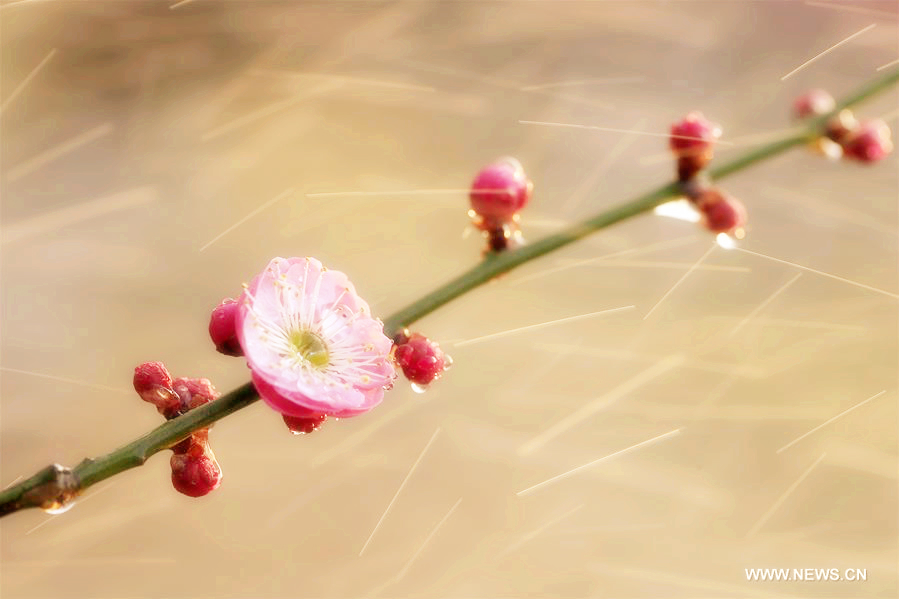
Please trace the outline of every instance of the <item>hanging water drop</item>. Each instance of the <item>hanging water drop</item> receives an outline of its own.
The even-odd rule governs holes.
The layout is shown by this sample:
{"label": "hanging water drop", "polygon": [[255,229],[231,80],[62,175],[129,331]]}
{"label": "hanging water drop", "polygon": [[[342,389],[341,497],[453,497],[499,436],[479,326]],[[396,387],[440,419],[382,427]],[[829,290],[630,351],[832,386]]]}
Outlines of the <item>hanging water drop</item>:
{"label": "hanging water drop", "polygon": [[426,392],[430,385],[426,385],[413,382],[411,383],[411,387],[414,392],[418,394],[422,394]]}
{"label": "hanging water drop", "polygon": [[454,362],[451,356],[447,354],[444,354],[443,360],[444,359],[443,371],[445,372],[449,370],[453,365]]}
{"label": "hanging water drop", "polygon": [[716,237],[716,242],[721,248],[726,249],[733,249],[737,247],[736,240],[734,237],[732,237],[726,233],[719,233]]}
{"label": "hanging water drop", "polygon": [[56,515],[64,513],[70,510],[75,505],[75,501],[71,500],[70,501],[64,502],[55,501],[47,507],[42,508],[45,513],[53,515]]}
{"label": "hanging water drop", "polygon": [[689,200],[685,199],[677,199],[657,206],[653,210],[654,214],[685,221],[697,223],[701,221],[701,214]]}

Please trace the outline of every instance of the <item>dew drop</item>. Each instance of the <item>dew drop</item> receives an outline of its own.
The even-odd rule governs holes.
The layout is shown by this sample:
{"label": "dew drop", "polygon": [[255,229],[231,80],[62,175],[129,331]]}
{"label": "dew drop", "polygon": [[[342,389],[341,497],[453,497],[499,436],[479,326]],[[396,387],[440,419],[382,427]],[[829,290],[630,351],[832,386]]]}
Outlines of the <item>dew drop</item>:
{"label": "dew drop", "polygon": [[449,370],[453,365],[454,361],[450,355],[446,354],[444,354],[444,363],[443,370],[444,372]]}
{"label": "dew drop", "polygon": [[725,233],[719,233],[716,237],[716,242],[721,248],[726,249],[734,249],[737,245],[735,239],[729,235]]}
{"label": "dew drop", "polygon": [[418,394],[422,394],[426,392],[428,388],[428,385],[424,385],[416,383],[412,382],[414,383],[411,383],[411,387],[414,392]]}
{"label": "dew drop", "polygon": [[664,203],[654,208],[653,212],[658,215],[673,218],[679,220],[696,223],[701,221],[701,214],[688,199],[680,199]]}
{"label": "dew drop", "polygon": [[75,505],[75,501],[71,501],[65,502],[55,502],[48,507],[43,508],[43,511],[48,514],[55,515],[61,514],[66,512],[70,510]]}

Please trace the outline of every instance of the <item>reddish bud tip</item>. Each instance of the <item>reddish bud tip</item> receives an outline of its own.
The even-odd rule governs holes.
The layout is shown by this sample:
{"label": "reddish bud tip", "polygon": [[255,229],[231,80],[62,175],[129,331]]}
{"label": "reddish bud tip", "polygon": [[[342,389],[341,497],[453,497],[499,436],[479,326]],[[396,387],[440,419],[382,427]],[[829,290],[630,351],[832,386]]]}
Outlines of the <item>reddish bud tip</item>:
{"label": "reddish bud tip", "polygon": [[179,397],[173,390],[173,380],[166,368],[161,362],[145,362],[134,369],[133,386],[143,400],[155,405],[160,413],[167,416],[171,413],[176,412],[180,409],[181,401]]}
{"label": "reddish bud tip", "polygon": [[829,93],[821,89],[812,89],[801,95],[794,101],[793,108],[794,116],[799,119],[802,119],[813,116],[820,116],[828,113],[834,110],[835,106],[835,100]]}
{"label": "reddish bud tip", "polygon": [[224,355],[235,356],[243,356],[243,351],[239,343],[236,333],[236,323],[235,319],[238,307],[237,300],[226,298],[212,311],[209,326],[209,334],[218,351]]}
{"label": "reddish bud tip", "polygon": [[170,460],[172,472],[171,478],[173,486],[178,492],[191,497],[201,497],[215,489],[220,485],[222,477],[222,471],[211,450],[207,448],[201,455],[181,454],[174,454]]}
{"label": "reddish bud tip", "polygon": [[177,379],[173,383],[173,388],[181,400],[182,406],[186,411],[215,400],[220,395],[209,380],[204,378],[186,378],[182,377]]}
{"label": "reddish bud tip", "polygon": [[311,433],[322,425],[327,418],[326,414],[319,414],[306,417],[296,417],[283,415],[283,419],[291,433],[298,435]]}
{"label": "reddish bud tip", "polygon": [[397,365],[401,367],[406,378],[412,382],[421,385],[427,385],[440,377],[446,367],[446,358],[438,344],[418,333],[413,333],[406,343],[398,345],[395,349],[394,357]]}
{"label": "reddish bud tip", "polygon": [[478,173],[471,185],[470,200],[472,209],[480,219],[480,223],[489,229],[509,221],[527,204],[533,187],[532,183],[528,180],[522,167],[518,161],[512,158],[504,158],[486,167]]}
{"label": "reddish bud tip", "polygon": [[738,200],[715,188],[706,188],[693,200],[703,217],[703,223],[709,230],[715,233],[721,233],[732,234],[745,226],[747,219],[747,213],[743,204]]}
{"label": "reddish bud tip", "polygon": [[881,120],[865,121],[854,131],[848,135],[842,144],[845,157],[858,161],[868,163],[877,162],[890,154],[893,148],[890,128]]}
{"label": "reddish bud tip", "polygon": [[690,113],[682,120],[673,124],[670,130],[669,144],[672,151],[678,156],[705,156],[707,161],[711,159],[714,145],[721,134],[721,128],[707,119],[699,112],[694,111]]}
{"label": "reddish bud tip", "polygon": [[173,380],[163,363],[159,362],[146,362],[135,368],[133,383],[135,390],[140,394],[152,389],[157,386],[161,386],[171,388]]}

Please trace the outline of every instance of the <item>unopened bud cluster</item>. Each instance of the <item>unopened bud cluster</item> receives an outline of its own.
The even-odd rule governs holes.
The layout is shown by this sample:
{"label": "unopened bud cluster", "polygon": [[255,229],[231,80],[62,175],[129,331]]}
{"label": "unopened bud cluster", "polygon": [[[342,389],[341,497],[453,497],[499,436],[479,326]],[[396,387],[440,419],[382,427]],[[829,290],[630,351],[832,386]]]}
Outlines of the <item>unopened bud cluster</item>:
{"label": "unopened bud cluster", "polygon": [[471,207],[469,212],[473,225],[482,232],[487,242],[485,254],[500,252],[507,249],[514,249],[524,243],[519,226],[519,213],[528,203],[533,187],[532,181],[528,180],[521,164],[515,158],[503,158],[479,171],[472,183],[469,196]]}
{"label": "unopened bud cluster", "polygon": [[677,161],[677,175],[683,194],[700,214],[702,224],[713,233],[724,234],[739,239],[743,237],[747,216],[746,209],[742,203],[719,188],[710,185],[702,175],[702,171],[713,158],[715,144],[721,135],[721,128],[707,119],[699,112],[693,111],[680,121],[673,124],[670,131],[669,146]]}
{"label": "unopened bud cluster", "polygon": [[[147,362],[135,368],[133,383],[135,389],[143,400],[155,405],[160,414],[169,420],[218,398],[219,394],[207,378],[173,378],[161,362]],[[198,497],[208,494],[221,484],[222,472],[209,445],[208,427],[195,431],[187,438],[172,446],[173,455],[170,461],[172,472],[171,479],[175,490],[192,497]]]}
{"label": "unopened bud cluster", "polygon": [[[878,119],[859,121],[849,109],[842,109],[825,122],[823,135],[812,142],[812,149],[834,161],[842,158],[863,163],[874,163],[889,155],[893,148],[890,129],[884,121]],[[816,117],[822,117],[832,112],[836,106],[834,99],[825,90],[815,89],[805,93],[794,102],[794,116],[799,120]]]}

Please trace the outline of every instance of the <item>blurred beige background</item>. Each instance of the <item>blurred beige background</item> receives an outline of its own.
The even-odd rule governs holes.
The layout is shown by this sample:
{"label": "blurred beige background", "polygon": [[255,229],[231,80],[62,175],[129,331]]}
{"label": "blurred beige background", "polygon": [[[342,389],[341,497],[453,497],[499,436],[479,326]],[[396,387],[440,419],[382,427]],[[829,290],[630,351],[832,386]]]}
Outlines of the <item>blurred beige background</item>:
{"label": "blurred beige background", "polygon": [[[278,416],[259,403],[216,424],[210,438],[225,475],[221,489],[197,501],[177,494],[169,483],[168,454],[91,489],[71,511],[55,518],[34,510],[9,516],[0,523],[0,594],[4,598],[384,598],[897,597],[897,203],[899,171],[894,157],[875,167],[830,163],[798,149],[722,183],[749,207],[751,227],[742,247],[883,290],[883,294],[743,252],[717,249],[644,319],[713,241],[692,223],[644,215],[519,269],[434,313],[414,327],[444,344],[457,365],[424,396],[399,383],[377,410],[301,438],[289,435]],[[749,148],[754,135],[787,128],[790,101],[813,85],[843,96],[899,56],[896,2],[845,2],[849,9],[796,1],[418,2],[113,1],[29,1],[1,6],[2,316],[2,485],[55,460],[68,465],[111,450],[159,424],[159,415],[129,390],[132,367],[144,360],[163,360],[176,376],[207,376],[224,392],[248,379],[244,362],[215,354],[206,334],[208,312],[277,255],[313,255],[347,274],[382,317],[464,270],[480,258],[480,239],[464,238],[466,193],[396,195],[390,191],[465,189],[479,168],[502,154],[519,157],[536,186],[523,228],[530,239],[668,180],[673,171],[661,137],[518,124],[523,119],[662,133],[688,110],[699,109],[725,128],[718,162]],[[866,568],[866,582],[747,582],[744,568]],[[636,309],[452,347],[453,341],[630,304]],[[662,243],[669,245],[525,280],[559,264]],[[677,429],[674,433],[519,496],[538,482]],[[891,91],[857,110],[862,116],[895,115],[899,95]],[[782,75],[872,22],[877,26],[781,82]],[[778,453],[779,448],[883,390],[880,395]],[[409,471],[421,458],[361,556],[360,551]],[[365,191],[384,195],[306,197],[312,193]]]}

